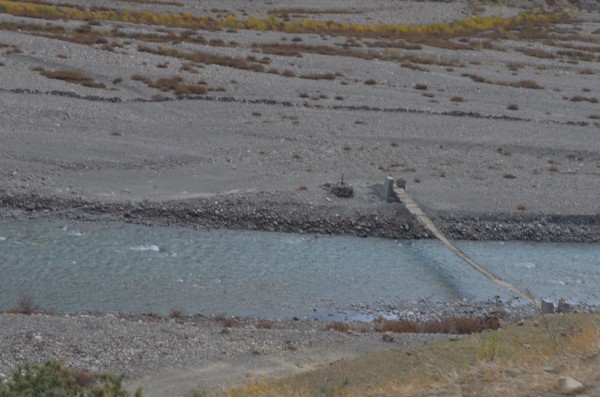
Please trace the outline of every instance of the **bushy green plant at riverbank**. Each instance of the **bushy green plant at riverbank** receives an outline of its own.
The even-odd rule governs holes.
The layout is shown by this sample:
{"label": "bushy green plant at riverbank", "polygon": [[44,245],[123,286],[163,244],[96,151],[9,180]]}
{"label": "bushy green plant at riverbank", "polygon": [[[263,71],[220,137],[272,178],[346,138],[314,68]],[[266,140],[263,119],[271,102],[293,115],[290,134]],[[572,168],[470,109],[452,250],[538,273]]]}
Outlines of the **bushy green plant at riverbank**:
{"label": "bushy green plant at riverbank", "polygon": [[[129,395],[122,387],[123,376],[117,376],[106,374],[96,375],[86,372],[71,370],[63,367],[61,361],[49,361],[42,365],[28,363],[17,367],[13,373],[12,378],[5,382],[0,382],[0,397],[128,397]],[[141,388],[133,396],[144,397]]]}

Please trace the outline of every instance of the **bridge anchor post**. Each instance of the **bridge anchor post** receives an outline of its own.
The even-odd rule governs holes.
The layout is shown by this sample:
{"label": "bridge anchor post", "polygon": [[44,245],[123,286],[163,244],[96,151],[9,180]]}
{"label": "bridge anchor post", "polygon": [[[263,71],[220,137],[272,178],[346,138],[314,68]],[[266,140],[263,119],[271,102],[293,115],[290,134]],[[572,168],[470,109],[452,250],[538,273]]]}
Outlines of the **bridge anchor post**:
{"label": "bridge anchor post", "polygon": [[383,197],[382,197],[385,202],[391,202],[394,200],[395,196],[393,190],[394,180],[391,176],[387,176],[383,187]]}

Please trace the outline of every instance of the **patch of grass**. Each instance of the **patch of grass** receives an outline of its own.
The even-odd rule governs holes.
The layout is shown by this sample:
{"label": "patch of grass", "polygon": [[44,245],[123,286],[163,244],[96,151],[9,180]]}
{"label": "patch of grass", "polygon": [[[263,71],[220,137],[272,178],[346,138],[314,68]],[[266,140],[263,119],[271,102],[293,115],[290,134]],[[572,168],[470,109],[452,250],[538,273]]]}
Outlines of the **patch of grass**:
{"label": "patch of grass", "polygon": [[490,84],[519,88],[534,89],[544,89],[544,87],[536,82],[532,80],[521,80],[513,82],[497,81],[493,81],[485,78],[481,76],[470,74],[463,74],[463,76],[471,78],[474,82]]}
{"label": "patch of grass", "polygon": [[78,84],[86,87],[95,88],[105,89],[106,85],[103,83],[97,82],[90,78],[76,71],[64,70],[59,70],[51,71],[39,66],[37,67],[33,67],[31,70],[39,72],[43,76],[51,79],[55,79],[65,81],[71,83]]}
{"label": "patch of grass", "polygon": [[168,97],[161,94],[155,94],[151,96],[151,100],[154,101],[160,102],[161,101],[165,101],[169,99]]}
{"label": "patch of grass", "polygon": [[293,71],[286,69],[282,72],[281,71],[281,76],[286,77],[296,77],[296,73]]}
{"label": "patch of grass", "polygon": [[515,72],[525,67],[525,65],[521,63],[512,62],[508,62],[507,64],[506,62],[506,67],[510,70]]}
{"label": "patch of grass", "polygon": [[154,88],[159,89],[164,92],[172,92],[176,95],[180,96],[187,95],[205,95],[210,89],[204,84],[185,84],[183,77],[177,75],[169,77],[164,77],[154,80],[146,76],[136,74],[131,76],[131,80],[142,82],[148,86]]}
{"label": "patch of grass", "polygon": [[[589,62],[594,61],[594,55],[590,53],[581,51],[571,50],[560,50],[555,53],[558,55],[567,58],[572,61],[585,61]],[[576,63],[578,62],[573,62]]]}
{"label": "patch of grass", "polygon": [[410,38],[410,41],[422,45],[450,50],[480,50],[484,48],[491,48],[491,45],[489,41],[476,41],[470,42],[468,39],[464,41],[459,40],[458,42],[451,37],[445,37],[438,35],[423,35],[417,38],[416,37]]}
{"label": "patch of grass", "polygon": [[[524,88],[529,89],[543,89],[544,87],[532,80],[520,80],[516,82],[506,83],[506,84],[512,87]],[[501,85],[505,85],[505,84],[501,84]]]}
{"label": "patch of grass", "polygon": [[247,70],[257,72],[264,72],[264,66],[258,61],[249,61],[243,58],[212,54],[203,52],[185,52],[174,48],[164,47],[153,48],[148,46],[143,46],[141,45],[136,49],[141,52],[145,52],[164,56],[187,60],[195,63],[210,64],[234,68],[241,70]]}
{"label": "patch of grass", "polygon": [[394,48],[408,50],[421,50],[423,47],[419,44],[410,43],[404,40],[393,40],[395,41],[387,40],[383,41],[369,41],[365,43],[368,47],[381,48]]}
{"label": "patch of grass", "polygon": [[487,83],[491,84],[492,82],[489,80],[481,76],[466,73],[461,75],[464,77],[468,77],[471,78],[472,81],[480,83]]}
{"label": "patch of grass", "polygon": [[256,44],[252,47],[259,49],[264,53],[282,56],[301,57],[303,53],[310,54],[314,54],[332,56],[345,56],[369,60],[378,58],[379,56],[373,53],[355,50],[324,45],[293,44],[281,43],[269,43],[265,44]]}
{"label": "patch of grass", "polygon": [[16,46],[10,46],[6,52],[5,51],[5,55],[18,54],[23,53],[22,49],[20,47]]}
{"label": "patch of grass", "polygon": [[35,303],[32,296],[28,294],[22,294],[18,299],[15,307],[11,308],[10,311],[11,313],[15,313],[27,315],[31,315],[39,311],[39,307]]}
{"label": "patch of grass", "polygon": [[341,332],[345,333],[349,331],[350,327],[348,323],[338,322],[333,322],[326,325],[325,328],[326,331],[330,331]]}
{"label": "patch of grass", "polygon": [[527,48],[523,48],[521,49],[517,49],[517,51],[521,52],[526,55],[533,57],[545,59],[554,59],[556,58],[555,54],[554,54],[550,52],[538,49]]}
{"label": "patch of grass", "polygon": [[300,77],[304,79],[317,80],[335,80],[336,76],[334,73],[317,73],[315,74],[303,75]]}
{"label": "patch of grass", "polygon": [[412,70],[420,71],[424,72],[428,72],[428,69],[425,68],[415,64],[411,62],[404,62],[400,64],[401,67],[406,68]]}
{"label": "patch of grass", "polygon": [[[425,56],[419,56],[412,54],[407,55],[397,55],[389,56],[389,60],[396,60],[403,63],[400,65],[404,67],[404,63],[431,65],[443,66],[450,67],[461,67],[465,65],[457,60],[445,60],[431,55]],[[425,68],[424,71],[428,71]]]}
{"label": "patch of grass", "polygon": [[178,308],[173,308],[170,310],[169,317],[171,319],[178,320],[180,321],[184,319],[185,315],[182,309]]}
{"label": "patch of grass", "polygon": [[274,323],[273,321],[265,320],[258,320],[255,325],[256,328],[259,329],[273,329],[274,327]]}
{"label": "patch of grass", "polygon": [[199,73],[199,69],[193,65],[188,63],[186,63],[181,66],[179,70],[182,71],[184,71],[190,73],[197,74]]}
{"label": "patch of grass", "polygon": [[576,95],[576,96],[571,97],[569,100],[572,102],[581,102],[583,101],[593,103],[597,103],[599,102],[598,98],[594,97],[589,97]]}

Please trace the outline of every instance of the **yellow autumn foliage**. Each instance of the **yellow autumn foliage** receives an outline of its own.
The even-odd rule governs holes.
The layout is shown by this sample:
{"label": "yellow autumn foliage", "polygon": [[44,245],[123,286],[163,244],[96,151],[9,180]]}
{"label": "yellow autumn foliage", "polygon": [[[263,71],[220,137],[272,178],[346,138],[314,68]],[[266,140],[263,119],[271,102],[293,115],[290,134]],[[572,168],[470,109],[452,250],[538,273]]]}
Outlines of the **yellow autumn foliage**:
{"label": "yellow autumn foliage", "polygon": [[512,18],[506,18],[499,16],[476,16],[448,22],[438,22],[426,25],[384,24],[371,23],[367,25],[354,23],[327,21],[309,19],[281,22],[274,15],[270,15],[265,18],[250,16],[244,21],[239,19],[233,14],[229,14],[223,18],[213,19],[206,15],[196,16],[190,12],[157,14],[151,11],[109,10],[101,10],[85,11],[75,8],[64,6],[55,6],[12,0],[0,0],[0,13],[37,18],[52,19],[89,20],[99,21],[103,20],[198,29],[245,29],[262,31],[309,32],[330,32],[374,35],[381,34],[401,36],[405,34],[419,34],[442,35],[447,37],[489,30],[506,31],[507,27],[514,24],[529,23],[538,23],[545,24],[558,21],[562,17],[558,14],[551,15],[522,13]]}

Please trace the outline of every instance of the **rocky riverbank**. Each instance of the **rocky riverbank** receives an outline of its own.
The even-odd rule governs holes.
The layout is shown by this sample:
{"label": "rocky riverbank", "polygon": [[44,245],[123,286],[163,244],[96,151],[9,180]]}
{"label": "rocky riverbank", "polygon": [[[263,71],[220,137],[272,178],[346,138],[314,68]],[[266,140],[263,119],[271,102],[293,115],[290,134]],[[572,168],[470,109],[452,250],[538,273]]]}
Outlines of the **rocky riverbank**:
{"label": "rocky riverbank", "polygon": [[[86,371],[124,373],[130,390],[142,386],[147,396],[184,396],[193,388],[218,389],[243,382],[246,378],[282,376],[300,373],[337,360],[352,358],[367,352],[385,350],[392,348],[411,348],[435,341],[453,339],[456,335],[428,334],[383,334],[377,331],[383,325],[379,322],[350,322],[343,325],[339,323],[293,319],[276,321],[235,317],[213,316],[208,318],[201,315],[187,316],[174,310],[169,317],[144,314],[45,313],[33,310],[33,314],[0,313],[0,378],[7,378],[17,365],[27,362],[43,363],[48,360],[64,360],[67,367]],[[491,317],[500,320],[500,326],[538,315],[537,309],[517,302],[438,302],[422,299],[415,302],[407,302],[386,308],[390,316],[420,322],[460,317],[468,317],[488,321]],[[598,311],[592,306],[576,306],[569,309],[578,312]],[[16,310],[35,309],[21,305]]]}
{"label": "rocky riverbank", "polygon": [[[322,191],[318,197],[305,193],[287,193],[283,192],[218,196],[210,198],[160,202],[106,202],[26,194],[5,193],[0,195],[0,216],[19,219],[45,218],[78,220],[127,222],[148,225],[194,228],[217,228],[270,231],[307,234],[340,235],[402,239],[433,238],[404,207],[400,202],[384,203],[377,196],[374,190],[369,189],[367,200],[340,198]],[[590,215],[555,215],[511,213],[478,215],[438,211],[429,214],[438,227],[451,239],[470,240],[522,240],[544,242],[600,242],[600,216]]]}
{"label": "rocky riverbank", "polygon": [[[168,383],[169,387],[160,390],[171,396],[182,395],[194,387],[208,388],[225,386],[241,382],[246,377],[279,376],[297,373],[342,358],[351,358],[366,352],[396,348],[410,348],[438,340],[446,340],[456,336],[425,334],[399,334],[392,338],[383,338],[377,330],[377,323],[349,322],[346,326],[330,329],[333,323],[322,321],[293,320],[277,321],[219,316],[208,318],[198,315],[189,317],[174,311],[169,318],[152,315],[36,313],[28,315],[22,314],[0,313],[0,378],[6,378],[17,365],[27,362],[41,362],[60,359],[69,367],[86,371],[124,373],[131,385],[160,384],[159,380]],[[502,323],[513,322],[535,315],[536,311],[527,306],[500,303],[438,302],[421,300],[387,308],[392,316],[423,322],[450,317],[467,316],[483,320],[492,315],[502,319]],[[589,311],[593,308],[578,307],[577,310]],[[171,382],[179,376],[182,382]]]}

